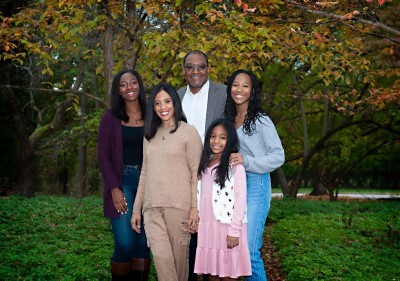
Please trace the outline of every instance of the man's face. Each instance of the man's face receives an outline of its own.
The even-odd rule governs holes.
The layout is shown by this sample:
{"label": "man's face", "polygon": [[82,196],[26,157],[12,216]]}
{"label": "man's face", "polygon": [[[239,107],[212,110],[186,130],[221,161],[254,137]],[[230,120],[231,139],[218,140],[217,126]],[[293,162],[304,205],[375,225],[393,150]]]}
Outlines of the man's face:
{"label": "man's face", "polygon": [[184,67],[185,78],[189,85],[191,92],[195,93],[199,92],[203,85],[207,82],[208,78],[209,68],[205,59],[201,54],[190,54],[186,59]]}

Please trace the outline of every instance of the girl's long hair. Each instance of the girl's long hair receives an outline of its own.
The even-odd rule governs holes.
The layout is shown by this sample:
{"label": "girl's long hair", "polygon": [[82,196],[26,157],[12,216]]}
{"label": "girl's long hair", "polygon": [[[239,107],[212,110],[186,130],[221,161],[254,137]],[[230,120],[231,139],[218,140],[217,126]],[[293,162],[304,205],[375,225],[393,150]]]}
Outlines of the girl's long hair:
{"label": "girl's long hair", "polygon": [[234,72],[229,78],[227,88],[227,98],[224,112],[224,116],[232,122],[234,122],[235,117],[237,114],[235,103],[232,98],[231,93],[232,85],[237,75],[241,74],[245,74],[249,76],[251,80],[251,90],[248,108],[246,116],[243,125],[243,129],[244,133],[250,136],[256,131],[256,121],[258,120],[261,122],[260,118],[267,115],[265,111],[261,108],[261,91],[258,79],[253,72],[247,70],[239,69]]}
{"label": "girl's long hair", "polygon": [[213,154],[210,145],[210,139],[214,128],[221,125],[225,128],[227,135],[227,140],[225,148],[222,153],[220,163],[212,170],[216,169],[215,182],[221,186],[221,189],[225,187],[226,180],[229,180],[229,173],[231,168],[229,164],[229,160],[230,154],[238,152],[238,137],[235,129],[232,123],[227,119],[221,118],[212,122],[206,132],[205,137],[204,146],[202,154],[198,171],[198,177],[200,178],[202,173],[205,173],[207,169],[207,166]]}
{"label": "girl's long hair", "polygon": [[174,111],[175,127],[169,133],[174,133],[178,129],[180,120],[181,121],[187,122],[186,118],[182,109],[181,102],[177,93],[173,86],[168,83],[163,82],[159,84],[154,87],[150,95],[148,102],[145,124],[144,133],[145,138],[149,141],[153,138],[162,122],[158,115],[154,111],[154,104],[155,98],[158,93],[163,90],[170,95],[174,107]]}
{"label": "girl's long hair", "polygon": [[137,71],[133,70],[123,70],[116,74],[114,78],[113,78],[110,95],[110,102],[111,110],[114,116],[126,123],[129,121],[129,117],[126,112],[125,107],[125,102],[123,98],[120,94],[120,80],[122,75],[126,73],[130,73],[134,75],[137,79],[139,86],[139,102],[141,110],[141,116],[142,120],[145,120],[146,112],[146,98],[145,91],[141,76]]}

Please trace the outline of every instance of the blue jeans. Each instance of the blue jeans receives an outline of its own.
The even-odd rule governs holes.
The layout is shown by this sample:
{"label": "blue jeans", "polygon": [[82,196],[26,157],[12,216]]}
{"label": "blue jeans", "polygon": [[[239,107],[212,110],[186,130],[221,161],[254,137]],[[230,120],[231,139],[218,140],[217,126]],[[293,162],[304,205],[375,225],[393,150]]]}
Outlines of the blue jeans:
{"label": "blue jeans", "polygon": [[269,174],[257,174],[246,172],[247,184],[247,219],[248,217],[247,231],[248,243],[252,269],[252,276],[246,277],[245,280],[250,281],[263,281],[267,280],[266,273],[264,269],[264,264],[262,259],[260,250],[262,246],[262,240],[265,223],[270,208],[271,196],[271,183]]}
{"label": "blue jeans", "polygon": [[[125,198],[128,205],[128,213],[120,215],[120,218],[115,219],[111,219],[112,230],[114,237],[114,251],[112,261],[122,263],[130,261],[133,258],[150,258],[150,251],[147,245],[147,241],[143,225],[142,226],[141,234],[136,233],[132,228],[130,220],[131,220],[133,204],[136,196],[140,174],[140,167],[125,165],[123,175],[123,189]],[[142,225],[143,223],[143,217],[142,219]]]}

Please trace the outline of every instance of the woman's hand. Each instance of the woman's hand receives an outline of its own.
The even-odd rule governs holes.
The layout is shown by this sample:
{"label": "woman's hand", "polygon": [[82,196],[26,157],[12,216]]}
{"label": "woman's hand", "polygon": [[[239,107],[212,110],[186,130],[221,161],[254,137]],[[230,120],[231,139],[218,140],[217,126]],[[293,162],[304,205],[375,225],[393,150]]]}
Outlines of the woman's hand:
{"label": "woman's hand", "polygon": [[141,214],[139,213],[133,213],[131,219],[131,223],[133,231],[134,230],[138,233],[140,234],[141,232]]}
{"label": "woman's hand", "polygon": [[197,232],[198,223],[199,219],[198,214],[198,209],[196,208],[191,208],[190,212],[189,213],[189,223],[188,221],[189,231],[190,233],[194,233]]}
{"label": "woman's hand", "polygon": [[124,198],[124,194],[118,187],[111,190],[113,191],[111,192],[112,196],[112,200],[115,208],[118,212],[122,214],[126,214],[128,210],[128,208],[125,197]]}
{"label": "woman's hand", "polygon": [[230,249],[235,247],[239,245],[239,237],[233,237],[228,235],[227,238],[227,248]]}
{"label": "woman's hand", "polygon": [[229,163],[230,165],[234,165],[234,166],[239,164],[243,164],[243,155],[242,155],[239,153],[231,153],[230,155],[230,159]]}

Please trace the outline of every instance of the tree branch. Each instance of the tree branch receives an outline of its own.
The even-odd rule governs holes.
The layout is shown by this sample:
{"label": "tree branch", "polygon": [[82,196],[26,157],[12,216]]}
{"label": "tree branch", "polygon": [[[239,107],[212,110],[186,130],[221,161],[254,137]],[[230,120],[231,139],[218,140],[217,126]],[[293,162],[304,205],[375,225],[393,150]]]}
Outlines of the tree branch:
{"label": "tree branch", "polygon": [[[300,9],[310,13],[334,19],[343,23],[344,22],[342,19],[342,15],[339,15],[331,13],[313,9],[310,8],[297,3],[296,1],[290,0],[285,0],[285,2],[290,4]],[[376,22],[364,19],[355,16],[350,20],[355,21],[375,27],[386,31],[392,34],[400,37],[400,31],[386,25],[380,22]],[[400,44],[400,40],[392,38],[386,38],[398,44]],[[374,36],[376,35],[372,33],[370,35]],[[354,28],[353,25],[352,28]],[[382,35],[379,36],[382,37]]]}
{"label": "tree branch", "polygon": [[30,91],[48,92],[55,93],[67,94],[68,93],[81,94],[88,97],[93,99],[101,103],[104,107],[108,107],[108,105],[101,99],[88,93],[77,91],[79,90],[69,89],[58,89],[52,88],[54,89],[42,88],[28,87],[9,85],[0,85],[0,88],[11,89],[20,89]]}

